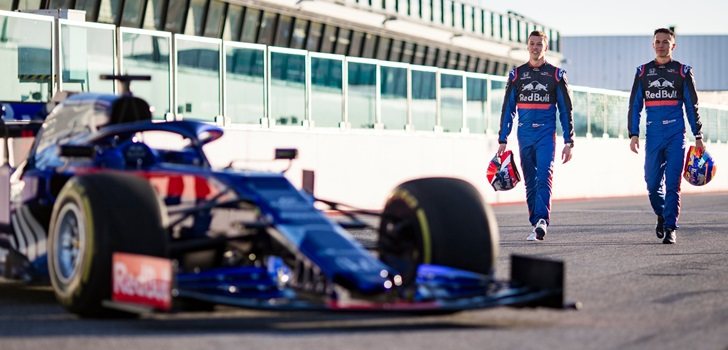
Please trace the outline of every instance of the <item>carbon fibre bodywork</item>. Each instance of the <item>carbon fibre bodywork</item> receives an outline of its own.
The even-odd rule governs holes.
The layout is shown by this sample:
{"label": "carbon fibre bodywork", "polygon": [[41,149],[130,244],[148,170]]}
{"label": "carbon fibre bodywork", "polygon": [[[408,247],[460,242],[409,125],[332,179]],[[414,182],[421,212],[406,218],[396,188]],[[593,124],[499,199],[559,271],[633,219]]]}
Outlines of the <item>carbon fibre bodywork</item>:
{"label": "carbon fibre bodywork", "polygon": [[[164,208],[169,247],[166,258],[174,262],[174,284],[169,293],[176,298],[215,304],[274,310],[317,310],[434,313],[507,305],[540,305],[558,307],[563,306],[563,267],[562,263],[522,258],[515,259],[511,282],[496,281],[493,277],[444,266],[424,264],[419,266],[414,283],[404,284],[398,271],[379,260],[376,251],[356,240],[339,224],[314,205],[317,200],[310,194],[294,187],[284,174],[227,168],[212,169],[202,147],[224,135],[221,127],[197,121],[155,122],[143,115],[120,123],[114,113],[128,96],[81,94],[66,99],[44,119],[4,117],[5,140],[23,136],[36,137],[26,160],[13,169],[6,163],[0,172],[0,197],[3,207],[0,220],[0,274],[7,279],[44,282],[48,280],[48,232],[54,204],[64,184],[74,177],[111,172],[131,174],[148,180]],[[108,301],[105,306],[124,309],[147,310],[143,307]],[[170,148],[169,143],[176,143],[180,147]]]}

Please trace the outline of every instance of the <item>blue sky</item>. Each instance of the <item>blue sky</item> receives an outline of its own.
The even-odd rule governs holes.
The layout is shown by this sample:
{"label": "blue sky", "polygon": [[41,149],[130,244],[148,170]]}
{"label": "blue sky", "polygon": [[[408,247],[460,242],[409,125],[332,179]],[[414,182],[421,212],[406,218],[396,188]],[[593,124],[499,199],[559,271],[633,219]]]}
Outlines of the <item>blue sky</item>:
{"label": "blue sky", "polygon": [[678,34],[721,34],[728,35],[728,0],[609,0],[605,1],[567,0],[530,1],[526,0],[479,0],[483,7],[500,12],[512,10],[546,25],[556,28],[563,35],[573,36],[578,35],[640,35],[651,34],[655,28],[674,25]]}

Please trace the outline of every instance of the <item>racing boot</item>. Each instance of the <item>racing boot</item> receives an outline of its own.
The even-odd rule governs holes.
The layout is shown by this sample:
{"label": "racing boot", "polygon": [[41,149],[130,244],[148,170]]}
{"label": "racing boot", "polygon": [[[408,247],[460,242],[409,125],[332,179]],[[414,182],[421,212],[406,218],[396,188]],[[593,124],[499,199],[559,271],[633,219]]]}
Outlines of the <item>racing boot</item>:
{"label": "racing boot", "polygon": [[662,216],[658,216],[657,219],[657,223],[655,229],[656,235],[658,239],[663,239],[665,235],[664,219]]}
{"label": "racing boot", "polygon": [[536,234],[536,239],[539,240],[544,240],[544,238],[547,232],[547,224],[545,220],[543,219],[539,219],[534,230]]}
{"label": "racing boot", "polygon": [[676,230],[674,229],[666,228],[664,234],[663,244],[675,244],[676,242]]}

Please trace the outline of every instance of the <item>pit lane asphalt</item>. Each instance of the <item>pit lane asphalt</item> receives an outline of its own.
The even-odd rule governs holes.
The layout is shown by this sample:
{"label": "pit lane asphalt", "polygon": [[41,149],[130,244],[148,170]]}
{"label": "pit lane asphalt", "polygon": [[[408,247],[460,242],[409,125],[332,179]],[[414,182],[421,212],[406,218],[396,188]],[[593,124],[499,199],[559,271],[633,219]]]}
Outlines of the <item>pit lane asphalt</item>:
{"label": "pit lane asphalt", "polygon": [[677,245],[662,245],[653,234],[654,221],[646,197],[557,202],[553,204],[552,224],[545,242],[526,242],[529,229],[525,204],[494,206],[501,233],[500,254],[497,265],[498,276],[505,279],[509,273],[508,256],[512,253],[536,255],[566,261],[567,299],[584,303],[580,311],[497,308],[445,316],[405,317],[258,312],[220,307],[216,312],[150,316],[135,320],[81,320],[67,313],[56,304],[51,290],[46,287],[25,287],[4,283],[0,284],[0,349],[125,349],[368,349],[728,349],[728,193],[683,196],[683,208]]}

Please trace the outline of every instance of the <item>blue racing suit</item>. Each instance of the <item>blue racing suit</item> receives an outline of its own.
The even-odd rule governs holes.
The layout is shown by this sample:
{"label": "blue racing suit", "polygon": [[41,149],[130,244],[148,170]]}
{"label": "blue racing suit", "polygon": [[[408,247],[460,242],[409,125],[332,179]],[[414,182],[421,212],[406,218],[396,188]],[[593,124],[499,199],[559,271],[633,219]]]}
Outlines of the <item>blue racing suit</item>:
{"label": "blue racing suit", "polygon": [[685,149],[685,126],[683,105],[692,131],[696,139],[702,139],[701,130],[702,126],[698,111],[698,99],[691,67],[673,60],[665,64],[658,64],[654,61],[638,66],[630,97],[628,117],[628,129],[630,137],[639,136],[640,116],[642,109],[646,106],[646,133],[645,178],[650,202],[655,214],[664,218],[664,226],[668,229],[676,229],[680,208],[680,193],[681,173],[684,165]]}
{"label": "blue racing suit", "polygon": [[555,147],[556,115],[558,105],[559,117],[564,135],[564,143],[573,145],[573,124],[572,107],[566,80],[565,71],[548,63],[534,68],[527,63],[511,70],[507,84],[500,122],[499,143],[505,144],[512,129],[514,118],[518,114],[518,137],[521,161],[521,166],[525,181],[529,220],[533,226],[542,218],[550,223],[551,190]]}

